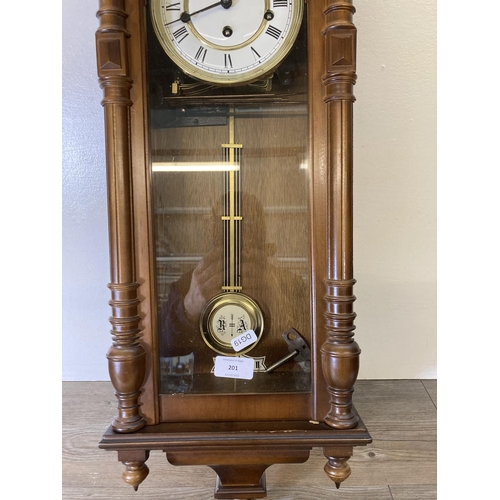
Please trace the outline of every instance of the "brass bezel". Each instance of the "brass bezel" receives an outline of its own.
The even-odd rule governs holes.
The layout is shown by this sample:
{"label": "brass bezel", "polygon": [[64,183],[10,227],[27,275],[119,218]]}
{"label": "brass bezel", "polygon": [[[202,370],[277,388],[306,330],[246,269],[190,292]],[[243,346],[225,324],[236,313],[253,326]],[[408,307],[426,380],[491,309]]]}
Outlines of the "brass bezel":
{"label": "brass bezel", "polygon": [[[223,293],[213,297],[205,306],[200,316],[199,324],[201,335],[205,343],[214,351],[223,355],[241,355],[250,351],[257,345],[261,338],[264,328],[264,318],[261,310],[257,302],[248,296],[242,293]],[[223,307],[228,305],[234,305],[240,307],[246,311],[250,318],[251,324],[251,328],[255,333],[258,340],[248,347],[240,351],[236,352],[230,344],[223,345],[216,337],[212,331],[211,326],[211,321],[214,315]]]}

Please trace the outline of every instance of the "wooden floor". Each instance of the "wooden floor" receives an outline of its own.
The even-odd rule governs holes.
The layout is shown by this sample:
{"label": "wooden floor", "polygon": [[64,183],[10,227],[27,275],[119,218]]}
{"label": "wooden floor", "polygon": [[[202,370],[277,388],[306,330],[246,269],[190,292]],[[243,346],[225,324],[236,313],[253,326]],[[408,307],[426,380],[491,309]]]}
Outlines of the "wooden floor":
{"label": "wooden floor", "polygon": [[[338,491],[323,470],[325,460],[320,449],[314,449],[309,460],[303,464],[274,465],[266,471],[268,500],[436,500],[437,385],[435,380],[399,380],[365,381],[357,381],[353,402],[373,437],[373,443],[366,447],[355,448],[354,455],[349,462],[353,472]],[[116,453],[98,449],[97,444],[115,414],[116,405],[111,384],[106,382],[64,382],[63,386],[62,487],[62,499],[101,499],[212,500],[216,475],[209,467],[176,467],[169,464],[163,453],[153,451],[147,463],[151,472],[136,492],[120,478],[124,468],[117,460]]]}

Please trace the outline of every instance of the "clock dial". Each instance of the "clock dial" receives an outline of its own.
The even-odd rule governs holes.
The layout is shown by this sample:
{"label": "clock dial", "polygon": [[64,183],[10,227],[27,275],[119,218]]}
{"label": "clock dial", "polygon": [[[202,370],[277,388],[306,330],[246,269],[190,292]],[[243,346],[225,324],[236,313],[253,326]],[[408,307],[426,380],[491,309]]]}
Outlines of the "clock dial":
{"label": "clock dial", "polygon": [[168,0],[157,0],[151,3],[153,25],[158,38],[163,48],[169,56],[186,74],[201,80],[222,85],[234,85],[247,83],[267,77],[283,59],[292,47],[301,26],[303,7],[303,0],[222,0],[215,2],[208,0],[187,0],[176,2]]}

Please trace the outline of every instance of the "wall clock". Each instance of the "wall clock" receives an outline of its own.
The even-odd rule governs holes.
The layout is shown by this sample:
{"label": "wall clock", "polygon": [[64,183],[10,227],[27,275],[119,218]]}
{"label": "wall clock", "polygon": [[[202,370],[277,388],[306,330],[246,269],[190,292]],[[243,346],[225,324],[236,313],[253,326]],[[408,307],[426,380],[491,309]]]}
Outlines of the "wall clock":
{"label": "wall clock", "polygon": [[214,498],[262,498],[266,496],[265,471],[271,464],[306,462],[313,447],[322,447],[326,458],[325,471],[338,487],[351,473],[347,462],[356,447],[372,441],[353,405],[352,394],[358,371],[360,350],[354,339],[352,236],[352,121],[356,31],[352,21],[354,8],[349,0],[302,1],[298,0],[100,0],[100,26],[96,35],[99,80],[104,92],[111,271],[112,344],[107,354],[110,375],[118,402],[116,417],[100,442],[101,448],[118,452],[118,459],[125,464],[124,480],[136,489],[148,474],[146,462],[151,450],[162,450],[173,465],[209,465],[217,474]]}

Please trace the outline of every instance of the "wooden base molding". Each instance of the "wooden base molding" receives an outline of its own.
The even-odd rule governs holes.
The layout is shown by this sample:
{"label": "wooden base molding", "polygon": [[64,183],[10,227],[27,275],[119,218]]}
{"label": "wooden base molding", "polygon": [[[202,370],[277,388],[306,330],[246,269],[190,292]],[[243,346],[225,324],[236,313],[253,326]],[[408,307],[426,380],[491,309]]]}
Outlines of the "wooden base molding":
{"label": "wooden base molding", "polygon": [[151,450],[162,450],[171,464],[178,466],[207,465],[217,473],[214,499],[249,499],[266,497],[265,471],[270,465],[282,463],[302,463],[308,460],[312,447],[322,447],[327,460],[325,471],[338,487],[350,474],[350,468],[347,462],[352,455],[354,446],[365,446],[371,442],[371,438],[361,419],[356,429],[336,430],[323,423],[299,422],[232,422],[214,424],[194,423],[189,424],[173,423],[148,426],[133,434],[117,433],[110,427],[99,444],[100,448],[118,452],[118,458],[127,467],[122,478],[136,490],[149,473],[145,463]]}

